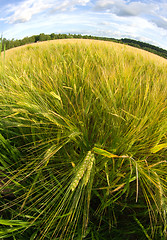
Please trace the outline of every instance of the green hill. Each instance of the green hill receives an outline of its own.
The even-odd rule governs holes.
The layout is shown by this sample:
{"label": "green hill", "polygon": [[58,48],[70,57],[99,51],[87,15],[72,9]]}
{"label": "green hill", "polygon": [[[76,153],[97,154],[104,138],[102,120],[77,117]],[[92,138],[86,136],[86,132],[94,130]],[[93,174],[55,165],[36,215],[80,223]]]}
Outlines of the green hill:
{"label": "green hill", "polygon": [[128,46],[112,42],[89,40],[66,39],[32,44],[6,51],[5,58],[2,57],[0,65],[0,174],[0,239],[61,239],[66,240],[77,239],[117,240],[128,239],[166,239],[166,232],[167,156],[167,86],[166,82],[167,70],[167,60],[145,51]]}

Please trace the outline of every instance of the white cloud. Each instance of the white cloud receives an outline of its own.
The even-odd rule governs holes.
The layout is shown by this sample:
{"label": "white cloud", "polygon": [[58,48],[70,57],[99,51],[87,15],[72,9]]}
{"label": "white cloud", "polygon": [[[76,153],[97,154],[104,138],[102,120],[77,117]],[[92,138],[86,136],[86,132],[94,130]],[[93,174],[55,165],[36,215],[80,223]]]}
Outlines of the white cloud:
{"label": "white cloud", "polygon": [[20,3],[16,5],[8,5],[8,9],[7,11],[10,15],[11,16],[7,18],[7,22],[11,24],[14,23],[21,23],[29,21],[32,17],[34,15],[44,11],[52,6],[50,3],[46,3],[42,0],[27,0],[25,1]]}
{"label": "white cloud", "polygon": [[153,18],[152,21],[154,23],[160,28],[166,29],[167,31],[167,18],[161,16],[157,18]]}
{"label": "white cloud", "polygon": [[84,18],[82,14],[78,15],[77,13],[73,14],[63,13],[65,12],[59,12],[59,13],[48,16],[46,22],[46,17],[45,15],[41,15],[36,18],[35,21],[32,19],[29,21],[24,23],[24,24],[20,23],[12,25],[9,25],[9,29],[3,32],[6,39],[7,38],[15,38],[20,39],[26,36],[30,36],[42,33],[43,32],[47,34],[54,33],[52,32],[59,33],[72,33],[71,29],[75,30],[75,33],[81,32],[82,34],[84,31],[84,26],[87,26],[90,20],[91,19]]}
{"label": "white cloud", "polygon": [[45,10],[49,10],[50,8],[50,12],[61,12],[69,10],[69,11],[76,10],[74,9],[78,6],[84,6],[91,0],[71,0],[73,1],[67,0],[62,0],[64,1],[58,0],[47,0],[49,1],[43,0],[26,0],[24,1],[14,5],[12,4],[8,5],[6,11],[11,16],[6,18],[6,22],[11,23],[9,24],[23,23],[29,21],[32,17],[33,15],[44,12]]}
{"label": "white cloud", "polygon": [[131,17],[138,16],[142,17],[142,18],[154,23],[157,27],[167,29],[167,17],[166,19],[167,13],[167,3],[154,1],[144,1],[146,2],[139,1],[135,1],[115,0],[98,0],[94,6],[94,10],[98,12],[102,12],[111,13],[116,15],[120,17]]}
{"label": "white cloud", "polygon": [[104,36],[114,38],[130,38],[145,42],[147,42],[154,45],[162,47],[166,49],[167,47],[166,43],[167,35],[167,31],[164,29],[160,28],[152,22],[146,19],[145,19],[141,16],[132,16],[128,18],[126,17],[120,17],[114,14],[110,13],[102,13],[96,12],[97,18],[99,18],[101,21],[94,20],[97,24],[97,31],[96,31],[99,36]]}
{"label": "white cloud", "polygon": [[151,12],[155,10],[156,5],[152,3],[147,4],[139,1],[133,2],[128,2],[124,0],[102,0],[104,1],[98,0],[95,5],[94,9],[97,11],[104,11],[111,12],[119,16],[138,16],[141,14]]}
{"label": "white cloud", "polygon": [[52,8],[51,13],[62,11],[68,11],[66,10],[72,11],[76,9],[76,6],[80,5],[81,6],[87,6],[85,5],[91,1],[89,0],[65,0],[66,1],[61,1],[60,3],[60,0],[58,5],[57,3],[55,7],[53,7],[53,10]]}
{"label": "white cloud", "polygon": [[111,22],[107,21],[103,21],[99,23],[99,25],[110,26],[111,24]]}

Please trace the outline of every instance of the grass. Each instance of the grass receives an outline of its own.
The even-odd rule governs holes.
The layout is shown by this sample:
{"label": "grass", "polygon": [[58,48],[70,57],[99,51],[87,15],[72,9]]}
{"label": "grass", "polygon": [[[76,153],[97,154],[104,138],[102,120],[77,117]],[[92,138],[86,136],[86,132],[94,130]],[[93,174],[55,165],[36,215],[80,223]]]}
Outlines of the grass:
{"label": "grass", "polygon": [[0,209],[1,213],[0,224],[0,239],[64,239],[94,239],[98,240],[107,239],[167,239],[166,227],[167,161],[167,87],[166,83],[167,69],[167,60],[141,50],[120,44],[89,40],[58,40],[30,45],[9,50],[5,52],[5,64],[2,56],[0,67],[0,146],[0,174],[1,184]]}

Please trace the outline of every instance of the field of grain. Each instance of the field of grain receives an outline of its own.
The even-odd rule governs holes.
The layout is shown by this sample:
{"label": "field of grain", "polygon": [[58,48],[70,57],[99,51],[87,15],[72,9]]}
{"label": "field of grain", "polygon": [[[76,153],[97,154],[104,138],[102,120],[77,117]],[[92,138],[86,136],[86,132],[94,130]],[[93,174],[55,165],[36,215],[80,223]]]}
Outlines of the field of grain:
{"label": "field of grain", "polygon": [[74,240],[86,239],[99,240],[146,239],[165,240],[167,236],[166,222],[167,200],[167,111],[167,60],[142,50],[116,43],[91,40],[73,40],[69,39],[50,41],[28,45],[9,50],[2,54],[0,65],[0,214],[0,239],[26,240],[41,239],[50,239]]}

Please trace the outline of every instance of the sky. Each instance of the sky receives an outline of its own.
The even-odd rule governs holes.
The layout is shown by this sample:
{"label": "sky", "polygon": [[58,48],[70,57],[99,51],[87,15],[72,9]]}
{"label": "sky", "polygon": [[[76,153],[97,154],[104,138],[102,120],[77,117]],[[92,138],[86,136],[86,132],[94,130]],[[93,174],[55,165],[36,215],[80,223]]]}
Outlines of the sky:
{"label": "sky", "polygon": [[0,34],[3,34],[3,37],[9,39],[21,39],[27,36],[36,35],[42,33],[48,34],[55,33],[66,33],[98,36],[116,38],[118,39],[123,38],[129,38],[149,43],[165,49],[167,50],[167,0],[0,0]]}

